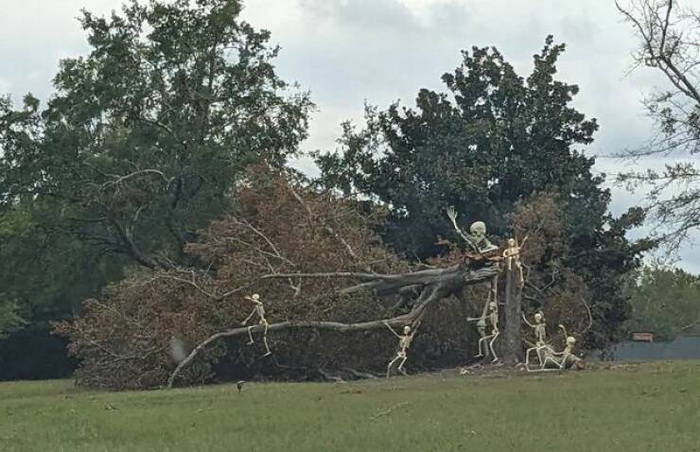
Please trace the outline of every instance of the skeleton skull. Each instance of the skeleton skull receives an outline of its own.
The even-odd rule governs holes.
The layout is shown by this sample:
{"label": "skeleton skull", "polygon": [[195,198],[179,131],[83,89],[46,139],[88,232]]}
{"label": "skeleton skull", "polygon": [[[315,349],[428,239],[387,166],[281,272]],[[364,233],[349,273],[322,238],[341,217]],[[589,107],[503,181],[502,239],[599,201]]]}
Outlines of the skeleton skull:
{"label": "skeleton skull", "polygon": [[474,235],[475,236],[481,237],[485,236],[486,232],[486,227],[485,223],[481,221],[477,221],[477,222],[472,223],[470,227],[470,233]]}

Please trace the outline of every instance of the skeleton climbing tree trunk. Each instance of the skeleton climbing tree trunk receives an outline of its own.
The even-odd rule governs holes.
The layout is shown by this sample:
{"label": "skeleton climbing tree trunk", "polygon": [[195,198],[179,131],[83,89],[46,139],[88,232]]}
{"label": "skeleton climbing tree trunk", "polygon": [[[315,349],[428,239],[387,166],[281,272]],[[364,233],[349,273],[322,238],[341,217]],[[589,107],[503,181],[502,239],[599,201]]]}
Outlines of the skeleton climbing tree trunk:
{"label": "skeleton climbing tree trunk", "polygon": [[522,308],[521,286],[519,282],[519,275],[516,267],[512,266],[510,269],[506,269],[505,274],[506,281],[505,294],[505,329],[504,327],[503,357],[506,364],[514,364],[522,361],[523,354],[521,324]]}

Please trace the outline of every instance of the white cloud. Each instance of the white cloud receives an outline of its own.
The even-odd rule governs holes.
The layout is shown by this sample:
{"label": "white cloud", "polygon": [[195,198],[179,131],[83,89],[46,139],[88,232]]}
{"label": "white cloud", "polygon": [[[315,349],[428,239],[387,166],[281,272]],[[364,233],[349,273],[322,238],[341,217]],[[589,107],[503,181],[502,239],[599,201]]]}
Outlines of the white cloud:
{"label": "white cloud", "polygon": [[[283,78],[300,82],[320,108],[314,115],[305,149],[333,149],[340,130],[339,123],[346,119],[362,119],[364,101],[384,107],[399,98],[403,104],[412,104],[419,88],[442,89],[441,74],[453,70],[460,62],[460,50],[478,46],[495,45],[522,75],[530,72],[532,55],[539,51],[547,34],[554,34],[557,41],[567,43],[567,50],[558,65],[560,79],[580,85],[581,90],[575,101],[577,107],[589,116],[598,118],[601,127],[594,144],[586,150],[591,154],[604,155],[640,145],[649,136],[650,122],[643,114],[640,103],[644,95],[665,82],[651,70],[637,71],[628,76],[635,40],[629,27],[621,21],[613,2],[542,0],[515,1],[509,0],[246,0],[243,17],[255,26],[272,30],[272,41],[283,46],[277,67]],[[60,57],[76,55],[86,50],[84,35],[76,20],[81,6],[101,14],[120,7],[121,0],[24,0],[20,2],[7,2],[0,17],[0,92],[9,90],[17,100],[29,90],[43,98],[50,93],[50,83]],[[612,209],[619,214],[637,198],[614,187]],[[623,165],[616,161],[602,158],[597,167],[599,171],[618,172]],[[683,258],[693,269],[700,270],[700,255],[690,247]],[[299,163],[308,168],[309,161]]]}

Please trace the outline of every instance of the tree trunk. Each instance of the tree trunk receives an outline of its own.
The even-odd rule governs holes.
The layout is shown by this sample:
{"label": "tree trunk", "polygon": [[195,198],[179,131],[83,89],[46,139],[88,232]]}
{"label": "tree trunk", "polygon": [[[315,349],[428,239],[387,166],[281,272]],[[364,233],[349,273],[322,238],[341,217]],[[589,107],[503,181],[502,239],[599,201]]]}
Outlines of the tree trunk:
{"label": "tree trunk", "polygon": [[513,264],[511,269],[506,271],[505,306],[504,356],[503,357],[505,363],[512,365],[522,361],[523,355],[521,324],[522,308],[521,287],[519,283],[519,274],[516,266]]}

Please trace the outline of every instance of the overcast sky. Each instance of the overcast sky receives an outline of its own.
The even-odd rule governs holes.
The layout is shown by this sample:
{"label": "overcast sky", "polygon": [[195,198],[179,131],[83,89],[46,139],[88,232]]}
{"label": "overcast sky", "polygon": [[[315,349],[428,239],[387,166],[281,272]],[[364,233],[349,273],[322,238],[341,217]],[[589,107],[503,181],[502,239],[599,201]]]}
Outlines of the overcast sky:
{"label": "overcast sky", "polygon": [[[310,138],[302,145],[305,150],[334,149],[342,120],[361,118],[365,101],[383,107],[396,100],[411,105],[419,88],[443,89],[439,77],[460,63],[460,50],[478,46],[496,46],[522,76],[530,72],[532,55],[540,50],[547,34],[553,34],[557,42],[565,42],[568,48],[558,65],[560,79],[581,86],[575,105],[587,115],[598,119],[600,128],[595,141],[585,152],[599,156],[597,170],[612,174],[631,164],[603,157],[642,144],[649,136],[651,125],[641,109],[642,97],[665,84],[652,70],[642,69],[628,74],[635,40],[628,25],[622,22],[612,0],[561,1],[553,0],[247,0],[243,17],[257,27],[271,30],[273,42],[283,47],[277,65],[280,76],[289,81],[297,81],[303,89],[309,90],[318,108],[311,123]],[[82,7],[97,13],[106,13],[120,6],[122,0],[0,0],[0,93],[10,93],[16,101],[28,90],[44,99],[51,91],[51,82],[59,59],[84,53],[88,47],[76,19]],[[613,187],[612,212],[621,213],[640,197]],[[681,266],[700,274],[700,250],[689,246],[682,253]],[[684,4],[700,7],[700,0],[685,0]],[[300,162],[300,167],[309,168],[308,162]]]}

